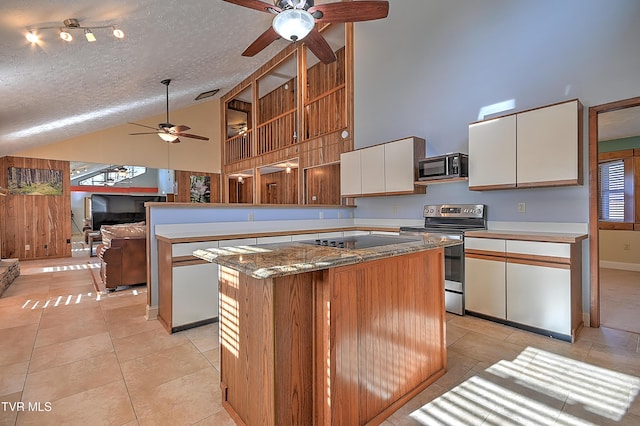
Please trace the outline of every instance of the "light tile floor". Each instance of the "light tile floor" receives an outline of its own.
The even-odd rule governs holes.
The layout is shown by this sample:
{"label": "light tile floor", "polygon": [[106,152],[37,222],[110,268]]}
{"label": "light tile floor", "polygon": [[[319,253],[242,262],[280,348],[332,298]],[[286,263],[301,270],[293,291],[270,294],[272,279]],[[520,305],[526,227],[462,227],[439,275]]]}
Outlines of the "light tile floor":
{"label": "light tile floor", "polygon": [[[157,321],[144,321],[146,288],[135,287],[109,294],[96,294],[91,277],[91,258],[79,257],[53,260],[21,262],[21,275],[0,299],[0,425],[101,425],[233,425],[220,403],[218,337],[216,324],[168,335]],[[513,424],[612,425],[640,425],[640,404],[637,397],[640,373],[639,335],[605,328],[584,330],[576,344],[565,343],[471,317],[450,315],[447,320],[448,372],[386,420],[385,426],[440,424],[453,425],[509,425]]]}
{"label": "light tile floor", "polygon": [[638,333],[640,333],[640,271],[631,271],[600,268],[601,323],[606,326],[617,329]]}

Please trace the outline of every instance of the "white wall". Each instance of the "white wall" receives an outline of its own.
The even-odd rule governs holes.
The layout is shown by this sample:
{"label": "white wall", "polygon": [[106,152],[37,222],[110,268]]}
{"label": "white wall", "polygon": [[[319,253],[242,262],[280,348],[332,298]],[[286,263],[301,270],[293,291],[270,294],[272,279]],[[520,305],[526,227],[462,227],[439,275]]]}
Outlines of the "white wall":
{"label": "white wall", "polygon": [[640,271],[640,232],[636,231],[612,230],[603,230],[599,232],[599,255],[600,266],[618,269]]}
{"label": "white wall", "polygon": [[[587,147],[587,107],[640,95],[640,57],[637,47],[640,43],[640,2],[636,0],[549,0],[527,1],[501,0],[391,0],[388,19],[355,24],[355,120],[354,139],[356,148],[412,135],[426,138],[428,156],[459,151],[468,153],[468,123],[476,121],[482,107],[509,100],[516,102],[514,112],[578,97],[585,106],[584,127],[585,185],[577,187],[480,192],[469,192],[465,183],[430,185],[425,196],[358,199],[357,217],[419,217],[425,203],[468,202],[488,204],[489,219],[499,221],[554,222],[588,222]],[[517,213],[518,202],[526,202],[526,213]]]}
{"label": "white wall", "polygon": [[[579,97],[584,106],[584,185],[576,187],[479,192],[470,192],[466,183],[430,185],[425,195],[357,199],[356,218],[420,218],[424,203],[483,203],[488,205],[488,217],[491,221],[588,223],[588,107],[640,95],[640,25],[640,1],[634,0],[455,0],[390,0],[389,18],[382,20],[354,24],[354,79],[355,101],[354,146],[359,148],[412,135],[426,138],[428,155],[468,151],[468,123],[478,120],[481,108],[512,99],[516,108],[505,113],[519,111]],[[588,258],[585,254],[583,269],[583,308],[586,313],[589,307]],[[526,213],[518,213],[517,204],[526,202]]]}
{"label": "white wall", "polygon": [[[220,99],[213,99],[182,110],[171,111],[171,121],[176,124],[187,124],[192,129],[188,132],[208,137],[210,141],[182,138],[180,144],[170,144],[163,141],[155,134],[130,137],[129,133],[140,132],[143,128],[126,123],[115,127],[84,135],[63,141],[18,152],[10,155],[26,157],[111,164],[123,164],[158,168],[219,173],[221,168],[221,147]],[[166,119],[165,114],[138,121],[139,123],[154,126]]]}

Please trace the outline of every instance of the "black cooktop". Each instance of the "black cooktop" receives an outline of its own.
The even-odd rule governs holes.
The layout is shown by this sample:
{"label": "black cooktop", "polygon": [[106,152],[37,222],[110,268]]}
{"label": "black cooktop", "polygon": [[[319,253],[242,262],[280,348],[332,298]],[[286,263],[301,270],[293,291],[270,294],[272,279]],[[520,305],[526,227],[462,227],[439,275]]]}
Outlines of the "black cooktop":
{"label": "black cooktop", "polygon": [[348,249],[362,249],[382,246],[396,244],[411,242],[421,241],[422,238],[399,236],[367,235],[360,236],[356,236],[339,238],[321,239],[300,241],[301,243],[308,244]]}

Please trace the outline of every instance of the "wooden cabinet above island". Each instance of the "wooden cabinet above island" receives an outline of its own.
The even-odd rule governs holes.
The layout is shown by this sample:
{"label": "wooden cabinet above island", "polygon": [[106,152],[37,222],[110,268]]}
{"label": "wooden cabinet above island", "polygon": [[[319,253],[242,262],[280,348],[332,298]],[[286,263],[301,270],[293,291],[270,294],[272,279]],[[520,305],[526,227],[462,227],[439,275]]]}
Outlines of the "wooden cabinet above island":
{"label": "wooden cabinet above island", "polygon": [[[391,244],[359,249],[322,247],[301,243],[269,244],[255,246],[195,251],[195,256],[220,264],[220,300],[221,382],[223,405],[238,424],[257,425],[301,424],[308,425],[352,425],[379,424],[394,411],[446,372],[443,246],[458,243],[451,241],[430,241],[420,238],[402,242],[396,237],[388,239]],[[375,236],[384,244],[385,237]]]}

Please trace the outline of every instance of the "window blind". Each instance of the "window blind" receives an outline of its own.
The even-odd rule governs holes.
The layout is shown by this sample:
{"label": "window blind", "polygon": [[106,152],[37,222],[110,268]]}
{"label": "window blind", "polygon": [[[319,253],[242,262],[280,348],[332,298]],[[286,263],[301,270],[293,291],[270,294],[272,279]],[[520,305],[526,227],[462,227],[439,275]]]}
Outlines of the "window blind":
{"label": "window blind", "polygon": [[599,219],[605,221],[624,221],[625,215],[624,206],[625,208],[624,191],[624,162],[622,159],[604,163],[599,165],[599,186],[600,190],[599,213]]}

